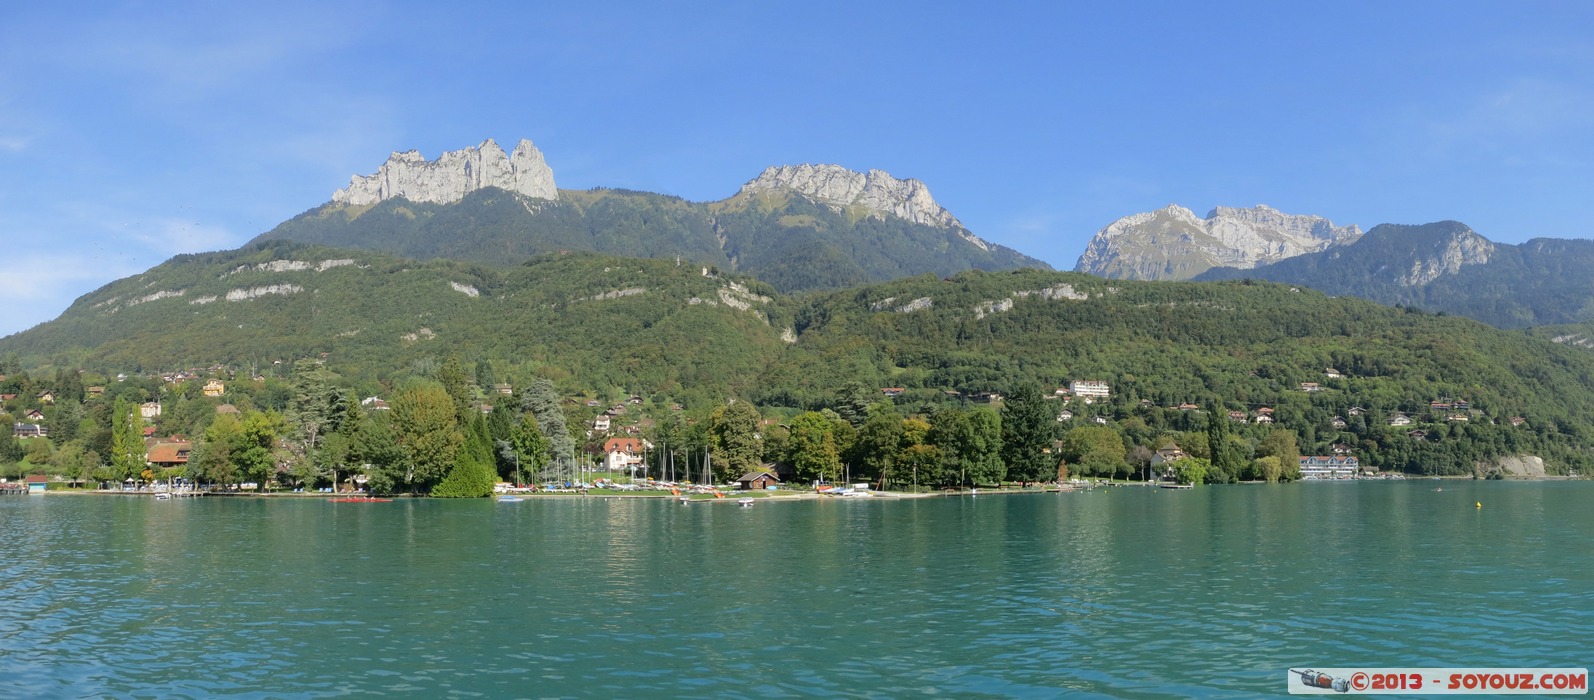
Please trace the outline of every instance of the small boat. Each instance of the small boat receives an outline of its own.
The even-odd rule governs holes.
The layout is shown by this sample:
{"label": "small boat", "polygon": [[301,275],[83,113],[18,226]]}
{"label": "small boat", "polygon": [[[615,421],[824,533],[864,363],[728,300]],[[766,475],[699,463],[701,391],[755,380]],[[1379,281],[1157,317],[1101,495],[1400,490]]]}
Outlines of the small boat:
{"label": "small boat", "polygon": [[520,497],[506,494],[507,495],[502,495],[497,498],[497,502],[506,503],[518,503],[525,499]]}
{"label": "small boat", "polygon": [[336,497],[327,499],[328,502],[339,503],[359,503],[382,502],[392,502],[391,498],[378,498],[367,496],[349,496],[347,497]]}
{"label": "small boat", "polygon": [[755,502],[753,498],[749,497],[744,497],[737,500],[739,506],[744,508],[753,506]]}
{"label": "small boat", "polygon": [[1159,487],[1166,489],[1176,489],[1180,490],[1193,489],[1193,484],[1161,483]]}
{"label": "small boat", "polygon": [[155,495],[156,500],[170,500],[172,495],[168,492],[160,492]]}

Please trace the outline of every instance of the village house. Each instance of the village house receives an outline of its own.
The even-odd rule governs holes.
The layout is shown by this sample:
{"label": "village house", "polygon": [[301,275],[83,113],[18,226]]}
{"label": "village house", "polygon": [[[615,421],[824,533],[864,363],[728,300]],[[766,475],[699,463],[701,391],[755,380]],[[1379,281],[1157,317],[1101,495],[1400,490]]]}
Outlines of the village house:
{"label": "village house", "polygon": [[223,382],[213,379],[207,382],[202,389],[202,393],[208,397],[221,397],[225,392],[225,388]]}
{"label": "village house", "polygon": [[24,420],[34,423],[39,423],[44,420],[44,416],[41,411],[35,409],[27,412],[24,416]]}
{"label": "village house", "polygon": [[1405,434],[1410,438],[1420,440],[1425,440],[1428,436],[1427,431],[1420,429],[1416,429],[1408,432]]}
{"label": "village house", "polygon": [[1335,368],[1330,367],[1325,369],[1325,377],[1331,379],[1338,379],[1344,376]]}
{"label": "village house", "polygon": [[1084,397],[1095,397],[1106,398],[1110,396],[1110,390],[1108,382],[1100,380],[1075,380],[1070,382],[1069,389],[1073,395]]}
{"label": "village house", "polygon": [[1349,408],[1347,411],[1347,415],[1354,417],[1363,415],[1366,413],[1366,409],[1358,406]]}
{"label": "village house", "polygon": [[1344,479],[1354,477],[1360,469],[1359,459],[1353,456],[1301,456],[1299,460],[1300,473],[1303,478],[1320,479]]}
{"label": "village house", "polygon": [[390,410],[390,406],[386,401],[375,396],[370,396],[361,400],[360,405],[368,410]]}
{"label": "village house", "polygon": [[885,397],[897,397],[902,396],[905,392],[905,388],[901,387],[886,387],[879,389]]}
{"label": "village house", "polygon": [[1334,416],[1330,423],[1332,428],[1339,429],[1343,429],[1347,427],[1348,423],[1343,417],[1338,416]]}
{"label": "village house", "polygon": [[156,402],[147,402],[140,405],[140,416],[147,420],[157,418],[162,415],[162,407],[160,403]]}
{"label": "village house", "polygon": [[1304,392],[1318,392],[1322,390],[1322,388],[1317,382],[1302,382],[1300,385],[1300,390]]}
{"label": "village house", "polygon": [[192,444],[186,440],[172,439],[174,440],[158,442],[148,448],[146,455],[146,462],[151,466],[166,468],[185,466],[188,462]]}
{"label": "village house", "polygon": [[1254,422],[1258,424],[1270,424],[1274,422],[1272,415],[1260,413],[1255,417]]}
{"label": "village house", "polygon": [[55,394],[51,391],[46,390],[46,391],[41,392],[37,395],[37,399],[44,404],[53,404],[55,401]]}
{"label": "village house", "polygon": [[100,386],[91,386],[86,388],[87,396],[98,397],[103,395],[106,387]]}
{"label": "village house", "polygon": [[1331,446],[1331,452],[1335,455],[1345,455],[1350,453],[1351,449],[1350,445],[1343,443],[1337,443]]}
{"label": "village house", "polygon": [[1248,422],[1249,418],[1248,413],[1241,411],[1231,411],[1227,414],[1230,421],[1245,423],[1243,422]]}
{"label": "village house", "polygon": [[1065,422],[1071,420],[1075,415],[1070,411],[1065,409],[1057,415],[1057,422]]}
{"label": "village house", "polygon": [[1190,403],[1180,403],[1177,408],[1181,411],[1188,411],[1197,410],[1198,406],[1194,404]]}
{"label": "village house", "polygon": [[0,402],[8,402],[14,400],[18,395],[14,393],[5,393],[0,395]]}
{"label": "village house", "polygon": [[1403,413],[1396,413],[1389,419],[1388,424],[1391,426],[1402,426],[1409,425],[1413,422],[1408,416]]}
{"label": "village house", "polygon": [[593,430],[599,432],[608,432],[611,428],[611,417],[606,414],[600,414],[594,419],[593,426]]}
{"label": "village house", "polygon": [[604,456],[604,466],[606,470],[612,472],[629,471],[643,465],[644,461],[643,455],[646,450],[652,447],[650,443],[638,437],[612,437],[604,441],[601,450]]}
{"label": "village house", "polygon": [[1104,417],[1099,415],[1092,418],[1094,422],[1099,425],[1106,425],[1109,421]]}
{"label": "village house", "polygon": [[1509,424],[1514,427],[1522,426],[1525,422],[1525,419],[1520,416],[1514,416],[1509,419]]}
{"label": "village house", "polygon": [[513,391],[512,385],[507,383],[497,383],[493,388],[496,393],[503,395],[512,395]]}
{"label": "village house", "polygon": [[1160,448],[1153,453],[1150,462],[1151,466],[1158,466],[1185,458],[1188,455],[1176,444],[1170,444],[1170,445]]}
{"label": "village house", "polygon": [[46,427],[35,423],[28,423],[16,422],[13,427],[13,436],[20,439],[23,438],[48,437],[48,431]]}
{"label": "village house", "polygon": [[1448,422],[1469,422],[1469,416],[1465,413],[1456,412],[1448,414],[1446,418]]}

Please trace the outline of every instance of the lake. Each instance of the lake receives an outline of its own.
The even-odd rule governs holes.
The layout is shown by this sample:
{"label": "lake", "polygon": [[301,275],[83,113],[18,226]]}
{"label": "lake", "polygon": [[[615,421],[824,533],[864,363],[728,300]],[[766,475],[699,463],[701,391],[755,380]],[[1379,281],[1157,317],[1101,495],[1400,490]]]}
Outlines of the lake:
{"label": "lake", "polygon": [[1191,697],[1282,694],[1287,667],[1594,666],[1594,482],[1451,482],[1409,481],[1201,487],[1190,491],[1120,488],[1081,493],[903,499],[677,504],[667,500],[547,499],[511,504],[417,500],[343,505],[312,499],[37,496],[0,498],[0,697],[322,697],[379,694],[402,697],[906,697]]}

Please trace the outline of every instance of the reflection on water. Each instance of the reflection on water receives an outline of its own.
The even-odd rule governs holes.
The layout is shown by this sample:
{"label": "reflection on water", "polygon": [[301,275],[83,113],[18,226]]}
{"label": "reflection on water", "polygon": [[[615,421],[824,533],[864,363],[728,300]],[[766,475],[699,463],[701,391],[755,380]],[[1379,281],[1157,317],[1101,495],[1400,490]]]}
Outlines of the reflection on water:
{"label": "reflection on water", "polygon": [[1279,693],[1288,666],[1579,666],[1594,633],[1594,573],[1585,561],[1594,526],[1591,484],[1447,483],[1443,493],[1417,482],[1214,487],[1181,492],[1127,488],[1086,493],[888,501],[763,502],[754,508],[648,500],[562,499],[518,503],[405,501],[342,505],[313,500],[33,497],[0,500],[0,540],[9,544],[0,571],[0,696],[324,696],[383,693],[420,696],[873,695],[1180,697]]}

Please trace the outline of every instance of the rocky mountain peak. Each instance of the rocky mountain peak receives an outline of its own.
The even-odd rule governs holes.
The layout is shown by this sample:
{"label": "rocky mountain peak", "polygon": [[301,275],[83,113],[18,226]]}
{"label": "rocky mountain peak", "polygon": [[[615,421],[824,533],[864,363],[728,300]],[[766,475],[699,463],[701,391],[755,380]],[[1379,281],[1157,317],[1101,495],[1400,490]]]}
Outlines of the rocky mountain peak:
{"label": "rocky mountain peak", "polygon": [[1100,230],[1090,241],[1075,270],[1107,277],[1135,279],[1187,279],[1213,267],[1233,267],[1246,269],[1356,240],[1363,234],[1356,225],[1337,227],[1321,216],[1287,214],[1262,204],[1251,208],[1216,207],[1203,219],[1181,206],[1171,204],[1163,209],[1123,217]]}
{"label": "rocky mountain peak", "polygon": [[335,191],[332,198],[335,203],[351,205],[367,205],[394,198],[403,198],[414,202],[451,203],[461,200],[467,193],[486,187],[495,187],[536,198],[554,200],[558,197],[553,175],[542,154],[529,140],[522,139],[509,155],[493,140],[488,138],[478,146],[444,153],[436,160],[428,161],[417,151],[394,152],[374,175],[354,175],[348,188]]}
{"label": "rocky mountain peak", "polygon": [[769,167],[757,177],[742,186],[741,193],[777,190],[791,190],[823,203],[839,207],[860,206],[880,216],[891,215],[916,223],[945,228],[963,228],[961,222],[933,199],[924,183],[916,179],[898,179],[880,169],[861,173],[836,165],[801,164]]}

